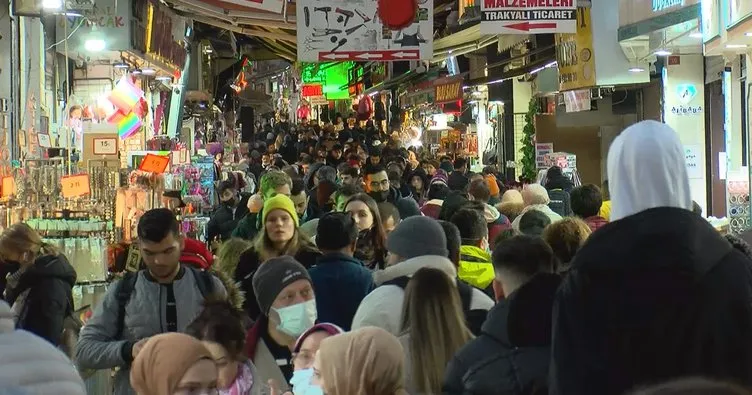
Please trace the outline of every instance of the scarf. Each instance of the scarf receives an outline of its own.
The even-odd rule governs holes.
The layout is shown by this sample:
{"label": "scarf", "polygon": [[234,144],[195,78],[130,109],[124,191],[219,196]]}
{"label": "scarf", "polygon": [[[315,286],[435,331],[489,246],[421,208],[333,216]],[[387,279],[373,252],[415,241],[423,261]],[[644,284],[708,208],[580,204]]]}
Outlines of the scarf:
{"label": "scarf", "polygon": [[354,254],[354,257],[362,262],[367,267],[372,270],[383,269],[385,262],[385,254],[377,252],[372,241],[373,235],[373,230],[370,229],[359,232],[358,239],[356,243],[356,250]]}
{"label": "scarf", "polygon": [[250,362],[239,364],[238,373],[234,382],[229,388],[220,390],[218,395],[250,395],[253,384],[253,377],[250,365],[249,367]]}

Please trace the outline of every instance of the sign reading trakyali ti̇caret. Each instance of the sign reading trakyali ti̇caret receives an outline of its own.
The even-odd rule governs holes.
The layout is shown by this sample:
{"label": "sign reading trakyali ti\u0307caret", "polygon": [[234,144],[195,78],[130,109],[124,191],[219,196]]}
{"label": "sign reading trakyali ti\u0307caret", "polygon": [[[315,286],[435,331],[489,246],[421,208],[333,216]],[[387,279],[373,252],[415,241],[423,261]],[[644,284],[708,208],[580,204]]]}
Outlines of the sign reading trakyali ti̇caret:
{"label": "sign reading trakyali ti\u0307caret", "polygon": [[385,61],[430,60],[433,55],[433,0],[418,0],[418,9],[413,23],[399,31],[392,30],[384,26],[379,17],[377,1],[356,2],[344,0],[297,0],[296,7],[297,33],[297,60],[304,62],[343,61]]}
{"label": "sign reading trakyali ti\u0307caret", "polygon": [[577,29],[576,20],[576,0],[482,0],[480,30],[482,34],[525,34],[556,33],[575,33]]}

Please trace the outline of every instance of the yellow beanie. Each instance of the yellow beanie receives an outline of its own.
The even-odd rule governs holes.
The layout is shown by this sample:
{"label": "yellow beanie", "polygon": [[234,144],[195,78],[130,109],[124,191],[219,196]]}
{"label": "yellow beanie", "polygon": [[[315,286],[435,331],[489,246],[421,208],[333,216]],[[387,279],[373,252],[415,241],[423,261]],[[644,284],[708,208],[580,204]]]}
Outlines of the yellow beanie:
{"label": "yellow beanie", "polygon": [[294,222],[296,229],[299,225],[299,221],[297,213],[295,209],[295,205],[290,198],[284,195],[279,194],[269,199],[265,200],[263,207],[262,219],[262,223],[266,223],[267,216],[271,211],[279,209],[286,211],[292,218]]}

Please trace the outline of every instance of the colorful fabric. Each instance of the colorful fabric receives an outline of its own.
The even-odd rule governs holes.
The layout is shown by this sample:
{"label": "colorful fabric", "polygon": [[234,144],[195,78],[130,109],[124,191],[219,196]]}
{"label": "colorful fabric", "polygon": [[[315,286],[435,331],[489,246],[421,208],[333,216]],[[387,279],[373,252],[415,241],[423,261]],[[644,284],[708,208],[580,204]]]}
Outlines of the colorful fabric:
{"label": "colorful fabric", "polygon": [[253,375],[250,366],[249,367],[250,362],[239,365],[238,374],[232,385],[226,389],[219,390],[219,395],[250,395],[254,380],[253,379]]}

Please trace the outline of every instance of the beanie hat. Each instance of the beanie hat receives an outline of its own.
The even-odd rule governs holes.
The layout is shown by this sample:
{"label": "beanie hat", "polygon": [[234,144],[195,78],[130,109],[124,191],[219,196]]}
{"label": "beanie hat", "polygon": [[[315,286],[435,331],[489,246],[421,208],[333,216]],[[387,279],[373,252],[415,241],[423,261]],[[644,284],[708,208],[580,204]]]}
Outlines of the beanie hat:
{"label": "beanie hat", "polygon": [[387,250],[405,259],[409,259],[420,256],[433,255],[447,257],[448,253],[446,240],[446,236],[440,224],[432,218],[421,216],[412,216],[401,221],[394,230],[389,235],[387,239]]}
{"label": "beanie hat", "polygon": [[320,249],[332,251],[341,249],[355,242],[358,236],[358,229],[350,213],[336,212],[332,212],[323,215],[318,222],[316,236],[316,244]]}
{"label": "beanie hat", "polygon": [[437,169],[430,181],[430,185],[432,185],[435,183],[442,183],[447,186],[448,186],[448,178],[447,174],[444,170],[440,169]]}
{"label": "beanie hat", "polygon": [[522,234],[533,236],[542,236],[544,229],[553,222],[546,214],[539,210],[533,209],[522,215],[519,222],[519,229]]}
{"label": "beanie hat", "polygon": [[294,222],[296,229],[299,225],[299,221],[297,213],[295,209],[295,205],[290,198],[284,195],[279,194],[264,201],[262,217],[262,223],[265,224],[267,216],[274,210],[280,209],[286,211],[292,218]]}
{"label": "beanie hat", "polygon": [[311,278],[306,268],[291,256],[283,256],[272,258],[261,264],[253,276],[252,281],[252,286],[260,309],[263,314],[268,316],[268,314],[274,301],[284,288],[296,281],[302,279],[312,282]]}
{"label": "beanie hat", "polygon": [[448,174],[454,171],[454,167],[451,161],[445,160],[440,163],[440,169],[444,170],[447,174]]}
{"label": "beanie hat", "polygon": [[491,197],[492,196],[498,196],[500,193],[500,189],[495,176],[491,174],[489,174],[484,177],[488,185]]}
{"label": "beanie hat", "polygon": [[208,269],[213,263],[213,256],[209,251],[204,243],[194,239],[186,238],[184,241],[184,247],[182,253],[181,251],[180,263],[190,265],[202,270]]}

